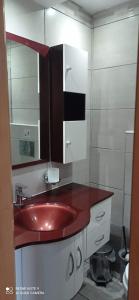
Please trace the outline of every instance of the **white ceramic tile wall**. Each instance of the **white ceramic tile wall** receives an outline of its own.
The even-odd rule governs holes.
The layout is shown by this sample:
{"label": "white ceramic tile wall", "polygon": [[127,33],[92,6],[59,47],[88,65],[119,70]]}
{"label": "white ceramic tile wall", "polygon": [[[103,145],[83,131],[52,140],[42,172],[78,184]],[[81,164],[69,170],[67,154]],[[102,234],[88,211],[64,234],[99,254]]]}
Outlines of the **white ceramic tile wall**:
{"label": "white ceramic tile wall", "polygon": [[81,184],[89,185],[90,178],[89,177],[89,166],[90,162],[89,161],[89,157],[88,159],[80,161],[73,163],[72,172],[72,178],[73,182],[75,182]]}
{"label": "white ceramic tile wall", "polygon": [[79,48],[83,49],[88,51],[89,59],[89,67],[91,64],[91,29],[89,28],[85,25],[57,11],[54,11],[54,14],[50,16],[47,10],[45,10],[45,42],[48,46],[52,46],[64,43]]}
{"label": "white ceramic tile wall", "polygon": [[89,68],[88,73],[88,84],[87,88],[86,101],[86,109],[91,109],[91,93],[92,79],[92,72]]}
{"label": "white ceramic tile wall", "polygon": [[131,108],[135,108],[135,94],[136,72],[136,64],[131,64],[133,65],[127,65],[118,67],[95,70],[94,69],[92,81],[93,89],[93,94],[92,109],[112,109]]}
{"label": "white ceramic tile wall", "polygon": [[125,175],[124,194],[124,218],[123,222],[126,228],[128,235],[130,234],[130,225],[131,207],[131,197],[132,179],[132,172],[133,154],[133,146],[134,132],[127,132],[129,133],[125,133],[126,138],[125,141]]}
{"label": "white ceramic tile wall", "polygon": [[24,46],[18,46],[16,47],[12,47],[11,50],[11,77],[13,78],[32,77],[37,76],[37,53],[33,50],[28,47]]}
{"label": "white ceramic tile wall", "polygon": [[132,17],[127,19],[122,20],[102,26],[94,29],[94,47],[93,68],[103,68],[121,65],[136,63],[137,61],[138,34],[138,17]]}
{"label": "white ceramic tile wall", "polygon": [[25,78],[21,77],[23,78],[13,79],[12,80],[12,107],[15,108],[23,108],[25,109],[32,108],[36,109],[39,108],[39,102],[38,85],[38,81],[37,77],[31,77]]}
{"label": "white ceramic tile wall", "polygon": [[9,98],[12,115],[11,113],[12,121],[13,122],[33,124],[37,124],[40,118],[38,108],[39,110],[39,105],[38,82],[38,74],[37,53],[33,50],[25,46],[20,45],[16,43],[8,44],[8,57],[11,57],[8,60],[8,69],[10,73],[9,88]]}
{"label": "white ceramic tile wall", "polygon": [[22,36],[37,42],[44,43],[44,11],[43,9],[39,10],[37,6],[35,6],[35,1],[31,8],[31,5],[28,0],[23,3],[16,0],[13,1],[9,0],[5,0],[5,15],[6,27],[6,31]]}
{"label": "white ceramic tile wall", "polygon": [[[125,192],[129,193],[131,189],[132,153],[125,153],[133,150],[133,137],[125,136],[125,130],[134,130],[134,113],[135,105],[136,83],[136,68],[137,56],[138,34],[138,16],[133,17],[134,13],[130,15],[127,8],[121,12],[121,8],[115,12],[109,11],[105,12],[103,16],[97,15],[94,20],[93,39],[92,88],[91,105],[91,144],[90,175],[90,182],[97,184],[100,188],[101,184],[106,189],[113,188],[115,193],[113,205],[114,213],[112,209],[112,224],[118,226],[123,225],[124,202],[126,211],[129,207],[129,201],[125,201]],[[125,13],[127,10],[127,16]],[[119,233],[120,236],[120,228]]]}
{"label": "white ceramic tile wall", "polygon": [[[26,139],[30,140],[30,138],[33,140],[37,140],[38,138],[38,126],[36,125],[37,126],[33,126],[19,125],[11,124],[11,137],[14,138],[18,139],[22,139],[26,138]],[[29,135],[27,135],[27,131],[29,130],[30,131]]]}
{"label": "white ceramic tile wall", "polygon": [[91,145],[90,133],[91,119],[91,110],[87,109],[86,110],[86,114],[85,114],[87,122],[87,148],[89,149]]}
{"label": "white ceramic tile wall", "polygon": [[134,110],[132,109],[119,109],[121,110],[115,109],[110,110],[106,109],[108,110],[92,110],[91,113],[91,129],[92,127],[91,135],[92,145],[93,147],[104,148],[113,149],[123,151],[125,150],[125,131],[128,130],[132,130],[134,125]]}
{"label": "white ceramic tile wall", "polygon": [[133,154],[131,153],[125,153],[125,194],[127,194],[131,195],[131,191],[132,175],[132,164]]}
{"label": "white ceramic tile wall", "polygon": [[89,168],[90,164],[90,148],[88,147],[87,155],[87,159],[76,162],[75,161],[72,165],[72,181],[77,183],[82,184],[89,185],[90,179],[90,171],[89,173],[90,167]]}
{"label": "white ceramic tile wall", "polygon": [[105,24],[107,24],[115,22],[122,20],[126,18],[129,18],[133,16],[139,15],[139,5],[136,3],[138,2],[134,3],[133,4],[133,0],[131,5],[130,6],[128,2],[125,3],[112,8],[113,9],[106,10],[101,12],[94,15],[93,20],[93,26],[96,27],[102,26]]}
{"label": "white ceramic tile wall", "polygon": [[38,121],[40,118],[40,113],[39,109],[34,109],[30,108],[32,109],[12,109],[13,116],[12,121],[14,123],[30,124],[34,125],[38,123]]}
{"label": "white ceramic tile wall", "polygon": [[104,186],[116,188],[121,190],[123,189],[124,181],[124,153],[122,152],[113,150],[96,148],[91,148],[91,155],[90,162],[91,166],[90,179],[91,182],[97,183]]}
{"label": "white ceramic tile wall", "polygon": [[126,230],[129,236],[130,231],[130,227],[131,213],[131,195],[129,195],[125,194],[125,198],[124,213],[124,218],[123,222],[125,227],[126,227]]}
{"label": "white ceramic tile wall", "polygon": [[72,168],[71,164],[65,165],[57,164],[53,164],[53,166],[55,166],[59,167],[60,171],[60,179],[61,179],[60,183],[57,184],[52,186],[53,185],[46,185],[43,180],[43,176],[46,171],[47,171],[48,165],[49,164],[45,163],[44,164],[32,166],[33,167],[24,168],[16,170],[13,171],[13,199],[15,199],[15,184],[17,183],[21,183],[27,187],[26,189],[26,193],[29,195],[33,195],[44,192],[50,189],[70,183],[72,181],[71,174],[72,170],[70,169]]}
{"label": "white ceramic tile wall", "polygon": [[86,108],[86,112],[87,128],[87,157],[86,159],[81,161],[75,162],[72,165],[72,178],[73,182],[79,183],[82,184],[89,185],[90,179],[90,144],[90,114],[91,110],[87,109]]}

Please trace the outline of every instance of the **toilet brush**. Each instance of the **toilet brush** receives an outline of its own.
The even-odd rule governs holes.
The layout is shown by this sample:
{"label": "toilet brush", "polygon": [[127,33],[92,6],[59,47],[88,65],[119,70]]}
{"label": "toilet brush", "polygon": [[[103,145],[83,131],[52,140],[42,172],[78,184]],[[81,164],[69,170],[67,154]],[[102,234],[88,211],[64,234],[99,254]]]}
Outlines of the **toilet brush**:
{"label": "toilet brush", "polygon": [[125,258],[128,252],[127,247],[126,235],[125,226],[123,226],[123,238],[124,244],[125,254]]}

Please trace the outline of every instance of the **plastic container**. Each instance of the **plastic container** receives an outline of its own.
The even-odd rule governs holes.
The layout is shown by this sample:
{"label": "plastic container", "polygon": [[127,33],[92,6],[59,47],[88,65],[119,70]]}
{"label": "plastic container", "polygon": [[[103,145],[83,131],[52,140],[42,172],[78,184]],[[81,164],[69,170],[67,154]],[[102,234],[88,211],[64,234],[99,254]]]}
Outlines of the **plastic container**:
{"label": "plastic container", "polygon": [[112,280],[111,269],[111,265],[116,259],[115,252],[112,246],[108,243],[101,248],[94,254],[91,256],[90,261],[90,266],[89,277],[99,285],[105,285]]}

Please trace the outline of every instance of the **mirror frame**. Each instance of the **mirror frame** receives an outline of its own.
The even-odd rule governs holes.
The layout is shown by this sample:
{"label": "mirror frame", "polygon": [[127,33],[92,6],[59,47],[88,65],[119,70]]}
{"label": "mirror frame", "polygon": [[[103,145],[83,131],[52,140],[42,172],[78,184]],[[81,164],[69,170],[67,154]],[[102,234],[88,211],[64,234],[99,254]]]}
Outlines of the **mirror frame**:
{"label": "mirror frame", "polygon": [[36,51],[39,55],[40,64],[39,68],[40,80],[40,159],[38,160],[25,163],[18,164],[16,165],[12,165],[12,169],[17,169],[35,165],[50,161],[49,160],[50,144],[50,81],[49,60],[49,48],[48,46],[31,40],[14,34],[9,32],[6,32],[6,39],[19,43],[28,47]]}

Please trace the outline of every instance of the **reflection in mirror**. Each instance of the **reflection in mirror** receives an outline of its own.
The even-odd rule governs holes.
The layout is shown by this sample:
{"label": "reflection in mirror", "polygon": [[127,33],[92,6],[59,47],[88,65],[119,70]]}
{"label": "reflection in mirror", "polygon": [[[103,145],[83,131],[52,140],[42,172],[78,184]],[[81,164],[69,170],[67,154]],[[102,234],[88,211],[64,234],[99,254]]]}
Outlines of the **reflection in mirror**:
{"label": "reflection in mirror", "polygon": [[40,130],[39,126],[40,122],[39,93],[39,56],[37,52],[30,48],[26,46],[13,41],[7,40],[7,53],[8,75],[9,97],[10,120],[11,134],[12,165],[24,163],[40,159],[40,147],[39,134]]}
{"label": "reflection in mirror", "polygon": [[50,83],[49,60],[49,46],[44,45],[14,34],[6,32],[7,42],[6,41],[7,51],[8,81],[9,91],[9,108],[10,118],[11,138],[12,166],[14,169],[36,164],[44,162],[49,161],[50,152],[49,148],[50,132],[50,118],[49,114],[50,108]]}

